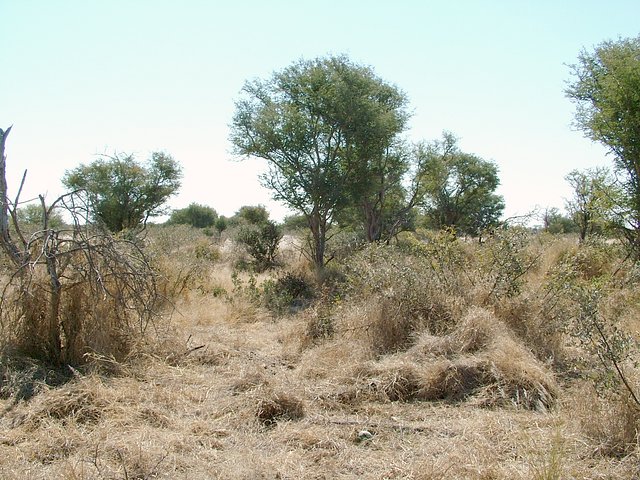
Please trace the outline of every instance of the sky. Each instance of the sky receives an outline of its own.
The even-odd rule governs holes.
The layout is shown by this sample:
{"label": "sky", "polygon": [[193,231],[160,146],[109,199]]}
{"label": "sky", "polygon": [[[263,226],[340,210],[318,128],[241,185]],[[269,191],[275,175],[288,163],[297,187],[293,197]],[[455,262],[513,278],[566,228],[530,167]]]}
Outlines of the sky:
{"label": "sky", "polygon": [[213,207],[228,217],[244,205],[264,204],[278,221],[290,212],[259,184],[258,175],[267,168],[264,160],[234,158],[228,130],[244,81],[265,78],[299,60],[345,53],[353,62],[371,67],[379,77],[406,92],[412,113],[408,137],[414,141],[437,139],[445,129],[457,135],[461,149],[497,164],[508,217],[525,214],[536,208],[561,208],[571,192],[564,178],[572,170],[612,165],[605,148],[586,139],[572,124],[575,107],[564,93],[581,49],[591,50],[603,41],[640,35],[640,3],[636,0],[439,1],[423,0],[368,1],[240,0],[0,0],[0,129],[13,125],[6,147],[9,194],[15,196],[25,168],[28,173],[21,201],[44,194],[49,203],[65,191],[60,180],[66,171],[95,160],[99,154],[132,153],[142,162],[155,150],[171,154],[182,166],[184,175],[180,192],[167,203],[172,208],[183,208],[193,202]]}

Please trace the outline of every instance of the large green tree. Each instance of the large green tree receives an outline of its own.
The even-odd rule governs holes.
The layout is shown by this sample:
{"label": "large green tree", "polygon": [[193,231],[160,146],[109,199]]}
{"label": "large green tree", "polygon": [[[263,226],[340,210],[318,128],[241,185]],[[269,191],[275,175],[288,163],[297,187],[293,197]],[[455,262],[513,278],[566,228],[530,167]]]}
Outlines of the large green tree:
{"label": "large green tree", "polygon": [[426,178],[424,187],[425,193],[423,207],[429,226],[434,228],[453,227],[456,232],[478,236],[484,230],[498,224],[504,208],[503,198],[495,193],[499,183],[497,168],[492,162],[486,161],[472,154],[461,152],[457,144],[457,140],[453,134],[445,132],[441,140],[433,142],[425,148],[426,161],[423,174]]}
{"label": "large green tree", "polygon": [[360,200],[368,193],[365,188],[369,162],[382,156],[397,133],[404,128],[406,99],[402,93],[376,76],[371,69],[355,64],[345,57],[339,56],[297,62],[266,80],[256,80],[245,84],[233,118],[231,138],[237,154],[262,158],[268,161],[269,171],[261,177],[262,184],[272,190],[275,199],[282,201],[290,208],[304,215],[310,228],[312,239],[311,246],[313,261],[318,269],[324,268],[327,233],[336,215],[356,199]]}
{"label": "large green tree", "polygon": [[62,180],[64,185],[71,190],[85,190],[91,200],[96,218],[100,220],[113,232],[117,232],[138,227],[149,218],[165,213],[164,205],[168,198],[176,193],[180,187],[182,174],[179,164],[169,155],[159,152],[154,152],[145,164],[138,163],[133,155],[117,154],[113,156],[101,158],[89,164],[82,164],[76,168],[66,172]]}
{"label": "large green tree", "polygon": [[566,93],[576,104],[575,124],[590,138],[605,145],[613,156],[613,163],[624,192],[624,201],[617,209],[621,216],[618,226],[636,253],[640,256],[640,35],[639,37],[602,42],[592,52],[583,50],[578,57],[578,63],[572,66],[573,81],[569,84]]}

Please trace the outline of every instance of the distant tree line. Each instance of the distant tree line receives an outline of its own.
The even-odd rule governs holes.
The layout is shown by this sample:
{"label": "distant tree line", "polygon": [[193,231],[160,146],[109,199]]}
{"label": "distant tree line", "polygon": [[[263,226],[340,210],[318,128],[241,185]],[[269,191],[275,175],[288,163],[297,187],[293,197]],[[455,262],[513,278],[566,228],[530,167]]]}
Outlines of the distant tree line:
{"label": "distant tree line", "polygon": [[[500,184],[496,164],[461,150],[455,134],[445,131],[439,140],[410,143],[405,136],[410,115],[407,95],[397,87],[379,78],[370,67],[359,65],[342,55],[297,62],[265,79],[246,82],[236,103],[229,137],[237,155],[265,159],[269,170],[259,178],[275,197],[296,213],[288,221],[309,230],[311,259],[320,271],[328,261],[327,246],[335,229],[348,227],[359,233],[365,242],[389,242],[400,232],[422,226],[437,229],[447,227],[457,234],[476,236],[498,225],[504,209],[504,199],[495,192]],[[565,204],[566,215],[554,208],[543,211],[543,228],[551,233],[576,232],[582,240],[595,233],[612,232],[625,239],[634,252],[640,251],[640,37],[602,43],[591,52],[583,51],[572,69],[573,79],[565,92],[577,105],[575,124],[589,137],[605,145],[613,157],[613,173],[606,169],[574,170],[566,176],[573,195]],[[146,163],[139,163],[132,155],[114,154],[68,171],[62,181],[70,191],[86,191],[93,207],[93,217],[114,232],[137,228],[151,218],[168,213],[165,202],[180,189],[182,173],[179,165],[169,154],[154,152]],[[195,203],[171,212],[167,224],[187,224],[220,232],[240,220],[247,225],[274,225],[263,208],[243,207],[233,218],[220,217],[213,208]],[[39,207],[17,209],[25,223],[37,220]],[[64,219],[51,217],[52,222]]]}

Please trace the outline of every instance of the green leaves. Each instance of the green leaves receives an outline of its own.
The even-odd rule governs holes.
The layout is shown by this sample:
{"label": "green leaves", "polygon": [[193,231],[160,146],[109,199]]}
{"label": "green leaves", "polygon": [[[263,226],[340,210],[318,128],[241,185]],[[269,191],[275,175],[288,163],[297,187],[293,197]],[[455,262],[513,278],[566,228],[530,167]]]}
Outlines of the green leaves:
{"label": "green leaves", "polygon": [[191,203],[188,207],[182,209],[174,210],[171,215],[167,223],[170,224],[186,224],[198,228],[204,228],[213,226],[218,219],[218,214],[213,208],[195,203]]}
{"label": "green leaves", "polygon": [[620,191],[611,177],[608,170],[604,168],[596,168],[583,171],[573,170],[565,178],[573,190],[573,196],[566,203],[568,212],[578,227],[581,241],[585,240],[587,236],[603,229],[618,221],[615,217],[616,206],[620,201]]}
{"label": "green leaves", "polygon": [[66,172],[62,180],[64,185],[71,190],[86,190],[93,205],[95,216],[103,222],[111,231],[115,232],[137,227],[149,218],[164,213],[162,206],[170,196],[176,193],[180,186],[181,172],[179,164],[170,156],[164,153],[154,152],[147,165],[139,164],[132,155],[117,154],[111,157],[101,158],[88,165],[83,164],[72,170]]}
{"label": "green leaves", "polygon": [[477,235],[483,230],[497,224],[504,208],[503,198],[494,193],[499,184],[496,165],[474,155],[461,152],[457,145],[457,139],[450,133],[444,132],[442,140],[421,148],[425,166],[422,174],[425,178],[425,198],[423,206],[430,226],[435,228],[452,227],[463,233]]}
{"label": "green leaves", "polygon": [[318,268],[324,267],[324,253],[327,230],[338,213],[348,207],[371,178],[369,167],[371,160],[383,154],[396,134],[403,129],[408,116],[405,109],[406,97],[395,87],[387,84],[373,74],[372,69],[354,64],[344,55],[296,62],[267,80],[247,82],[242,91],[242,98],[237,101],[230,138],[238,155],[262,157],[269,163],[269,171],[261,177],[262,184],[272,190],[274,198],[283,202],[307,218],[313,237],[314,260]]}
{"label": "green leaves", "polygon": [[593,52],[584,51],[579,55],[577,64],[572,66],[573,81],[566,90],[566,95],[576,103],[575,123],[588,137],[605,145],[614,156],[614,165],[626,197],[618,209],[627,211],[625,220],[618,228],[626,237],[638,256],[640,256],[640,37],[604,42],[596,47]]}

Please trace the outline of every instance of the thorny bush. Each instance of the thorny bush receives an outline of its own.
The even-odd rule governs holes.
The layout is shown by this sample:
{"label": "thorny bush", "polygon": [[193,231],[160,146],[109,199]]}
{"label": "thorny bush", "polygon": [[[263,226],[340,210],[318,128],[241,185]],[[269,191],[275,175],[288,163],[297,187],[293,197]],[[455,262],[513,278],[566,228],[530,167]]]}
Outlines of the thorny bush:
{"label": "thorny bush", "polygon": [[[76,365],[84,363],[87,355],[96,354],[121,360],[125,358],[144,335],[148,326],[161,317],[162,300],[157,291],[156,274],[135,235],[114,236],[91,221],[91,206],[82,191],[62,196],[47,209],[41,197],[45,227],[26,238],[22,235],[19,224],[14,224],[17,239],[14,243],[10,237],[5,238],[4,247],[12,261],[2,277],[2,296],[0,304],[0,327],[2,331],[4,351],[12,350],[56,364],[69,364]],[[47,228],[46,215],[54,208],[65,210],[72,219],[71,225],[57,229]]]}

